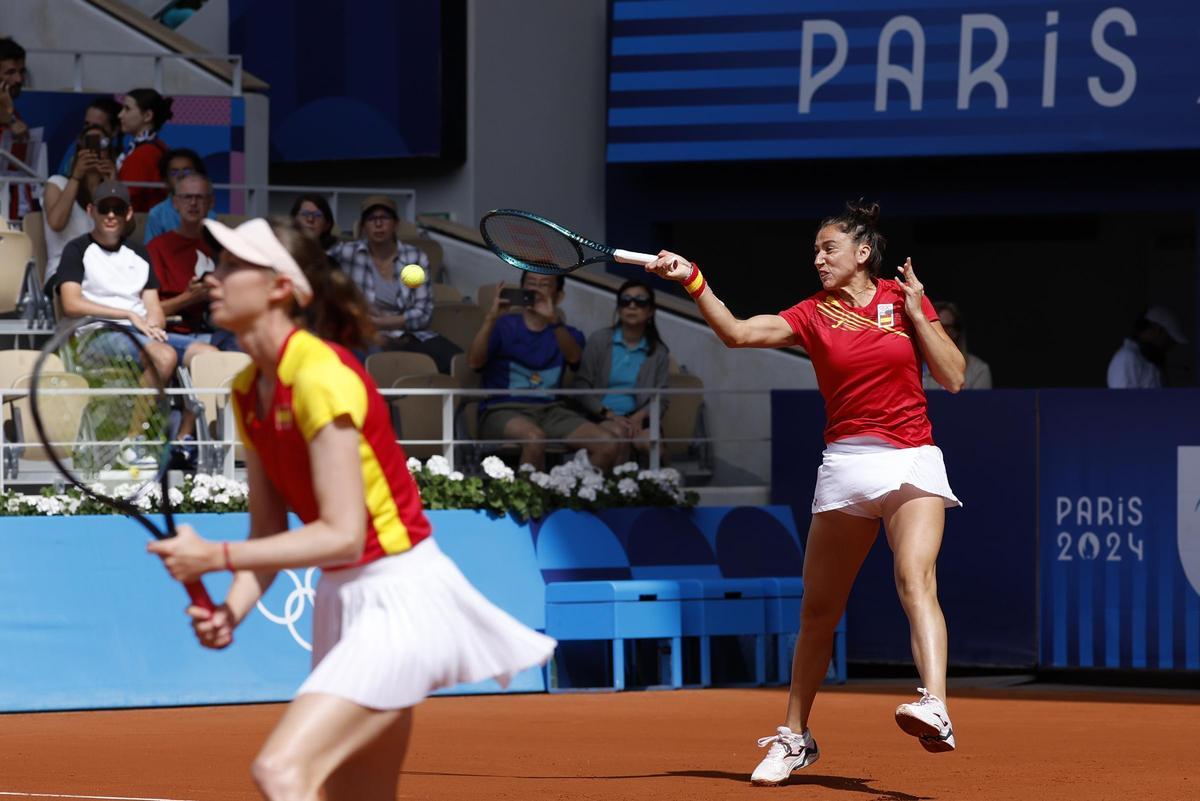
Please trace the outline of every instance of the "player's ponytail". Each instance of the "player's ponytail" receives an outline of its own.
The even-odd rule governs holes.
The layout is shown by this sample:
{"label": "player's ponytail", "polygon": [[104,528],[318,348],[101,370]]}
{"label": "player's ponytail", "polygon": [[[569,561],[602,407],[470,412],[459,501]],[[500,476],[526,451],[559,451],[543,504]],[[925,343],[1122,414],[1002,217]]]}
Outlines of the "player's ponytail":
{"label": "player's ponytail", "polygon": [[878,229],[878,221],[880,213],[879,203],[866,203],[861,197],[860,200],[847,202],[845,211],[836,216],[826,218],[821,223],[820,228],[833,227],[848,235],[856,245],[866,244],[872,249],[865,266],[872,278],[878,278],[881,270],[884,250],[886,246],[886,239]]}
{"label": "player's ponytail", "polygon": [[333,264],[315,241],[301,231],[292,218],[272,217],[270,223],[275,236],[300,267],[311,284],[313,299],[306,307],[296,310],[308,329],[321,338],[354,349],[364,349],[375,342],[376,334],[365,299],[358,287],[347,274]]}

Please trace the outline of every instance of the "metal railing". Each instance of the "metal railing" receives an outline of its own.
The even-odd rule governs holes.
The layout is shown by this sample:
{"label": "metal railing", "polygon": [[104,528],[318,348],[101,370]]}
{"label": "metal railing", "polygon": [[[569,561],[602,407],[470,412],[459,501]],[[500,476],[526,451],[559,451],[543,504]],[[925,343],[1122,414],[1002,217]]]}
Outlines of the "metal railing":
{"label": "metal railing", "polygon": [[[146,58],[153,59],[153,88],[160,94],[164,93],[164,60],[180,60],[190,62],[217,61],[228,63],[231,67],[230,89],[232,97],[240,97],[243,93],[243,56],[239,54],[212,53],[142,52],[90,50],[53,49],[28,49],[27,54],[35,55],[70,56],[73,60],[73,73],[72,92],[85,92],[83,61],[85,56],[136,58]],[[207,65],[197,62],[196,66],[203,68]]]}
{"label": "metal railing", "polygon": [[[628,394],[650,395],[646,439],[613,437],[589,439],[544,438],[530,441],[552,444],[585,446],[597,442],[647,443],[649,469],[659,469],[662,465],[660,449],[665,445],[683,444],[709,446],[721,443],[770,442],[770,435],[724,437],[702,436],[664,437],[662,429],[663,399],[671,396],[760,395],[770,391],[766,389],[654,388],[611,388],[546,390],[520,389],[414,388],[382,388],[378,391],[387,400],[410,396],[441,396],[441,438],[429,440],[398,438],[402,446],[439,445],[452,471],[461,466],[460,451],[491,446],[512,446],[520,444],[511,439],[487,440],[460,435],[463,415],[476,413],[467,406],[471,401],[491,397],[512,397],[516,391],[521,398],[544,396],[551,399],[587,395]],[[226,434],[220,439],[198,436],[194,444],[201,449],[201,472],[218,473],[230,478],[235,476],[235,449],[244,443],[237,439],[229,388],[191,388],[168,388],[167,394],[188,397],[190,407],[198,408],[201,421],[220,421],[218,429]],[[11,441],[5,426],[0,426],[0,495],[20,474],[20,450],[39,447],[31,421],[24,421],[17,442]],[[0,388],[0,407],[5,421],[12,421],[11,403],[29,395],[26,389]],[[38,481],[21,483],[54,483],[53,470],[47,460],[45,471],[36,471]],[[218,396],[220,409],[207,410],[197,400],[197,396]],[[104,392],[90,389],[60,390],[53,394],[100,394]],[[82,440],[73,444],[95,444]]]}
{"label": "metal railing", "polygon": [[[293,196],[306,193],[320,194],[329,197],[335,219],[345,219],[340,212],[340,202],[343,195],[386,195],[398,201],[401,219],[416,223],[416,190],[404,187],[394,188],[263,184],[257,183],[212,183],[213,191],[227,191],[232,193],[242,192],[244,213],[248,216],[266,216],[269,212],[269,199],[271,194],[285,193]],[[0,175],[0,190],[7,195],[9,184],[29,184],[41,186],[46,182],[43,178]],[[161,182],[132,182],[122,182],[128,187],[164,188]],[[10,158],[6,151],[0,150],[0,158]],[[356,209],[349,219],[358,219],[358,213]],[[29,169],[26,165],[17,162],[22,168]]]}

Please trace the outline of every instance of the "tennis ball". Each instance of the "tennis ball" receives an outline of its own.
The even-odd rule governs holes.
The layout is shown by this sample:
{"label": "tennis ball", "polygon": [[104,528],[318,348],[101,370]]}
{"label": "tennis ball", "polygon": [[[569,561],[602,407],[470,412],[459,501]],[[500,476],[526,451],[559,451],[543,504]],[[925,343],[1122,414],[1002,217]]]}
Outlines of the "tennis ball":
{"label": "tennis ball", "polygon": [[425,271],[419,264],[408,264],[401,270],[401,279],[405,286],[412,288],[418,287],[425,282]]}
{"label": "tennis ball", "polygon": [[131,466],[128,471],[131,479],[136,480],[140,474],[140,470],[135,466]]}

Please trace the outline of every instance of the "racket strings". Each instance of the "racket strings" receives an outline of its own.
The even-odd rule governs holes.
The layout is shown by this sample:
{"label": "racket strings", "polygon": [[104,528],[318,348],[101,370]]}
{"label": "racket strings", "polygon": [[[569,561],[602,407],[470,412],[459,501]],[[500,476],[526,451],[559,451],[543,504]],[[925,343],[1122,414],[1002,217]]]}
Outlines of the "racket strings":
{"label": "racket strings", "polygon": [[527,218],[496,213],[483,222],[486,233],[496,247],[520,261],[533,267],[558,271],[569,270],[584,261],[585,256],[578,244],[552,227]]}
{"label": "racket strings", "polygon": [[[59,354],[78,387],[80,378],[88,390],[105,390],[67,407],[79,416],[75,422],[77,443],[70,451],[72,472],[86,480],[123,479],[147,481],[150,487],[167,461],[170,436],[170,408],[157,374],[142,365],[143,351],[132,337],[123,332],[104,329],[72,339]],[[120,487],[120,497],[129,497],[129,487]],[[65,420],[58,430],[70,429],[70,422]]]}

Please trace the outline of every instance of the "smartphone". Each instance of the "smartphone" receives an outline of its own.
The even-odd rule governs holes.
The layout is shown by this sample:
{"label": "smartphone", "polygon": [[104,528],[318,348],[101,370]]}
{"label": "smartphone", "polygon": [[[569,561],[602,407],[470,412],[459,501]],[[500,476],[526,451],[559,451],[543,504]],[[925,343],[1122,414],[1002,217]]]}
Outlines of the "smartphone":
{"label": "smartphone", "polygon": [[101,151],[101,138],[99,134],[87,134],[84,139],[84,147],[99,156]]}
{"label": "smartphone", "polygon": [[500,295],[502,299],[509,301],[512,306],[532,306],[536,301],[536,293],[532,290],[523,289],[518,287],[502,289]]}

